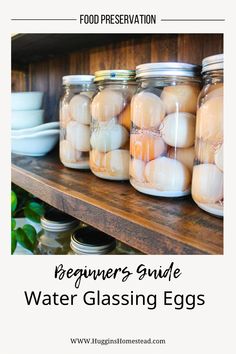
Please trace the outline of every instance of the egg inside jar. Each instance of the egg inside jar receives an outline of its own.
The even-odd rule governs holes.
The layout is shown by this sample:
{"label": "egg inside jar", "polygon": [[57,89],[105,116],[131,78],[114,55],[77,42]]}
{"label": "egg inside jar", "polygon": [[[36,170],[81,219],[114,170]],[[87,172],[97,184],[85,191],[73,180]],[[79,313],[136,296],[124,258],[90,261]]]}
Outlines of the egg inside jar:
{"label": "egg inside jar", "polygon": [[91,104],[92,124],[90,143],[91,147],[90,154],[90,170],[98,177],[111,180],[129,180],[129,151],[130,133],[131,111],[130,105],[131,99],[136,89],[135,74],[135,70],[102,70],[95,72],[95,82],[98,88],[98,92],[94,97]]}
{"label": "egg inside jar", "polygon": [[197,111],[196,137],[195,144],[195,162],[193,170],[192,191],[192,197],[199,207],[208,212],[219,217],[223,216],[223,154],[223,103],[224,99],[223,94],[223,69],[224,61],[223,54],[218,54],[203,59],[202,68],[203,81],[204,85],[199,96]]}
{"label": "egg inside jar", "polygon": [[131,124],[130,147],[130,182],[134,188],[143,193],[163,197],[181,197],[190,194],[191,188],[191,180],[194,161],[194,150],[196,117],[197,101],[200,90],[200,66],[191,64],[171,62],[162,62],[158,63],[143,64],[136,67],[136,73],[138,88],[131,102]]}
{"label": "egg inside jar", "polygon": [[91,100],[96,91],[96,87],[93,82],[95,76],[89,75],[70,75],[63,77],[63,86],[64,92],[60,101],[60,161],[67,167],[77,169],[89,169],[89,161],[90,139],[91,131],[90,133],[91,115]]}

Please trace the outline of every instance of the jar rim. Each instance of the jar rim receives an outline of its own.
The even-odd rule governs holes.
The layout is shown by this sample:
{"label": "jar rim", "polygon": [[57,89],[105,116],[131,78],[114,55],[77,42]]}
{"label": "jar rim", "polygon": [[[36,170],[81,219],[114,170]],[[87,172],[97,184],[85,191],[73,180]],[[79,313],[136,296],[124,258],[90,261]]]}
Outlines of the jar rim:
{"label": "jar rim", "polygon": [[139,65],[136,68],[136,79],[143,78],[168,77],[174,76],[179,77],[179,76],[186,77],[199,77],[200,79],[201,66],[199,65],[187,63],[177,62],[158,62],[154,63],[147,63]]}
{"label": "jar rim", "polygon": [[218,54],[210,56],[207,57],[202,60],[202,73],[208,72],[209,71],[220,70],[224,69],[224,54],[222,53],[220,54]]}
{"label": "jar rim", "polygon": [[122,80],[129,81],[135,81],[135,74],[136,74],[135,70],[125,70],[121,69],[115,70],[117,69],[112,69],[110,70],[100,70],[95,72],[95,77],[94,82],[98,82],[107,80],[112,81],[118,81]]}
{"label": "jar rim", "polygon": [[63,85],[72,85],[88,83],[93,83],[94,81],[94,75],[67,75],[62,77],[62,81]]}
{"label": "jar rim", "polygon": [[41,217],[41,224],[42,228],[48,231],[60,232],[69,230],[74,228],[79,225],[79,221],[70,216],[66,214],[59,211],[51,210],[49,210],[45,215]]}

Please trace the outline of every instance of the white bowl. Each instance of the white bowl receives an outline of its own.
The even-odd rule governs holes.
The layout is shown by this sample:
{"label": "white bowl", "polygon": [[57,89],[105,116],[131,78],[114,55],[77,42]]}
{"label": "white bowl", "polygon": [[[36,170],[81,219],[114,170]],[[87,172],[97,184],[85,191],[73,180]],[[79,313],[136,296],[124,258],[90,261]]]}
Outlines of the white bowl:
{"label": "white bowl", "polygon": [[11,128],[14,129],[20,129],[31,128],[43,124],[43,118],[44,110],[24,110],[20,111],[14,110],[11,114]]}
{"label": "white bowl", "polygon": [[22,129],[15,130],[11,130],[11,134],[12,136],[29,135],[42,131],[54,129],[59,129],[59,122],[49,122],[51,123],[47,123],[36,126],[32,128]]}
{"label": "white bowl", "polygon": [[11,151],[16,154],[30,156],[43,156],[53,149],[57,143],[59,139],[59,135],[60,129],[50,129],[52,130],[47,130],[35,133],[29,135],[12,136],[11,139],[12,146]]}
{"label": "white bowl", "polygon": [[11,106],[12,110],[38,110],[41,108],[42,104],[43,96],[43,92],[31,91],[33,92],[15,92],[11,94]]}

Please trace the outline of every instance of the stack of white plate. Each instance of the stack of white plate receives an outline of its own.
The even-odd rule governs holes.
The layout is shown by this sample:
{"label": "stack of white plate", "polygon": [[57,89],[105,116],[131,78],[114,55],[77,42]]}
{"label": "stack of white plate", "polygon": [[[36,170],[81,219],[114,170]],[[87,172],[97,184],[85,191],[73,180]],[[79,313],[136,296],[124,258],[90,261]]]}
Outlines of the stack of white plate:
{"label": "stack of white plate", "polygon": [[53,149],[59,140],[59,122],[47,123],[43,124],[44,120],[43,118],[44,112],[42,109],[43,92],[16,92],[12,94],[12,109],[11,132],[12,152],[17,154],[31,156],[43,156]]}

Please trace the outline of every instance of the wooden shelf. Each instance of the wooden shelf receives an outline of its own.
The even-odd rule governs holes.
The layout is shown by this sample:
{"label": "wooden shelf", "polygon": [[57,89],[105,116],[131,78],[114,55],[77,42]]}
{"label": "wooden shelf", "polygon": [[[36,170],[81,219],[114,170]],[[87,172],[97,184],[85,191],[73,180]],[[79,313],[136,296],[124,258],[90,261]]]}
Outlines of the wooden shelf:
{"label": "wooden shelf", "polygon": [[132,188],[128,182],[115,182],[107,181],[97,178],[90,172],[72,170],[64,167],[58,160],[58,154],[54,152],[45,157],[37,158],[12,155],[12,182],[30,192],[42,200],[59,209],[107,233],[133,247],[147,254],[223,254],[223,221],[208,214],[198,208],[190,197],[180,199],[158,198],[143,195]]}

